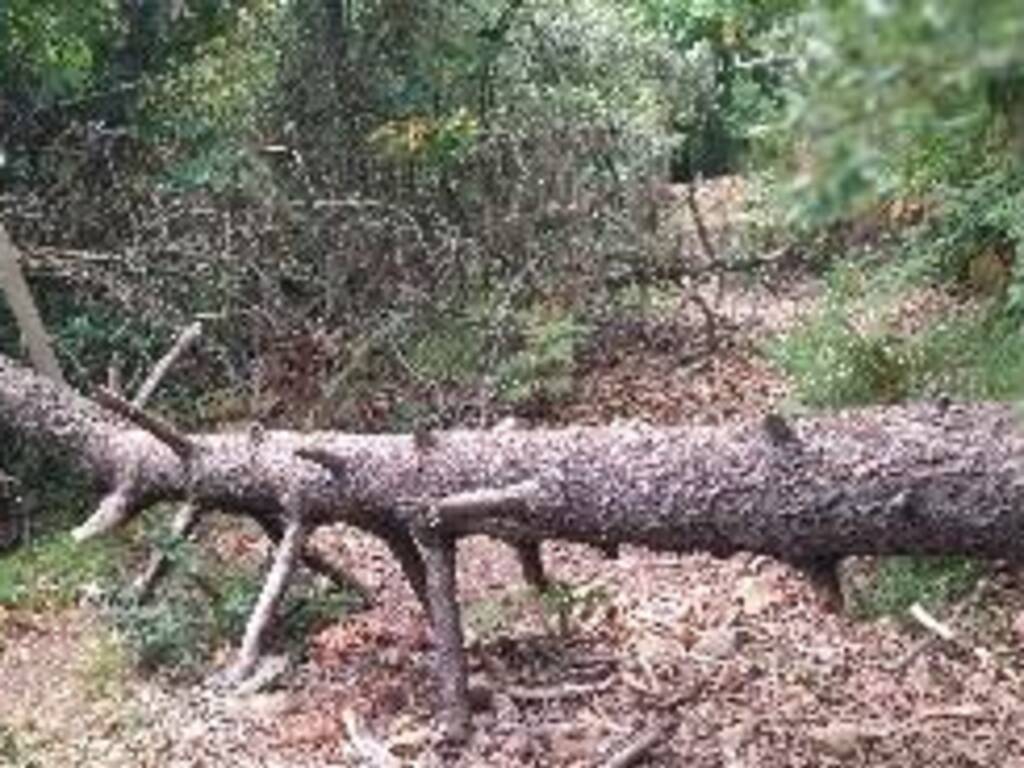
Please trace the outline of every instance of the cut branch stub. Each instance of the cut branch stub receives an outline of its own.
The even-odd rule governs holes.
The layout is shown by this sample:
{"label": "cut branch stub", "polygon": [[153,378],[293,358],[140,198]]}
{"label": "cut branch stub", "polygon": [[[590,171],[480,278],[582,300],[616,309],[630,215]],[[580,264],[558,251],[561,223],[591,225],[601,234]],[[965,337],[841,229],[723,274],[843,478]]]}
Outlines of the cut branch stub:
{"label": "cut branch stub", "polygon": [[325,450],[314,448],[300,448],[295,451],[295,455],[299,458],[316,464],[328,470],[339,479],[344,479],[347,471],[347,465],[345,460]]}
{"label": "cut branch stub", "polygon": [[540,483],[531,480],[506,487],[494,489],[489,488],[448,495],[433,506],[442,525],[456,527],[460,521],[481,516],[512,515],[528,511],[532,504],[539,499],[541,492]]}

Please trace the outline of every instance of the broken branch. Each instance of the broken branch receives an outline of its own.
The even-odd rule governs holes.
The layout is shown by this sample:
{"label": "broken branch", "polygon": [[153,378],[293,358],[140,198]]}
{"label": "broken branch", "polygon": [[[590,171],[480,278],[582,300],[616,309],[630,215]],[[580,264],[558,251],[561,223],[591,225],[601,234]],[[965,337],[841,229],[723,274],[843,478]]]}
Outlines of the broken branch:
{"label": "broken branch", "polygon": [[169,448],[182,460],[188,460],[195,454],[196,446],[191,439],[166,420],[150,414],[116,394],[100,387],[93,397],[100,404],[148,432]]}
{"label": "broken branch", "polygon": [[197,321],[183,329],[172,346],[152,369],[136,393],[131,404],[140,409],[144,407],[167,373],[174,364],[202,334],[202,324]]}

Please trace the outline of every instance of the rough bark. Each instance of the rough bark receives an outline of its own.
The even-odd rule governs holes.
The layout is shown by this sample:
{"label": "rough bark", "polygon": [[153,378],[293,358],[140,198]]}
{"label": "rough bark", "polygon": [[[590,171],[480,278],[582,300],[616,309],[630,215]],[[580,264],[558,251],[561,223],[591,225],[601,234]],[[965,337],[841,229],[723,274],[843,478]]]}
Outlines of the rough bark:
{"label": "rough bark", "polygon": [[[641,426],[524,431],[460,431],[437,433],[425,449],[411,436],[269,431],[261,434],[163,435],[172,445],[185,438],[190,448],[168,447],[156,432],[136,428],[91,401],[0,357],[0,420],[26,433],[59,442],[75,454],[107,492],[96,513],[76,531],[81,538],[119,526],[154,501],[173,499],[275,521],[286,531],[273,578],[283,586],[301,535],[324,523],[345,522],[384,537],[429,606],[438,644],[437,671],[450,733],[461,734],[466,720],[464,661],[450,562],[461,536],[482,533],[522,544],[561,538],[607,548],[625,542],[679,552],[700,550],[723,556],[740,550],[765,553],[812,569],[851,554],[962,554],[1019,560],[1024,544],[1024,476],[1021,472],[1022,441],[1011,406],[930,404],[862,410],[780,424],[777,417],[725,426],[655,429]],[[255,647],[271,611],[247,633],[246,649]],[[281,587],[268,584],[265,604],[272,608]]]}

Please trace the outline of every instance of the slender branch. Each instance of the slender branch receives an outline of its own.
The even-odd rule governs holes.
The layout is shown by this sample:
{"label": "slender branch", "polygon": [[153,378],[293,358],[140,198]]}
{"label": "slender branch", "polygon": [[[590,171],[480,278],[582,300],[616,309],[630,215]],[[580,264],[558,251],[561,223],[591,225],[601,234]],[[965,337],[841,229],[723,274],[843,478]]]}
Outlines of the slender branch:
{"label": "slender branch", "polygon": [[666,735],[664,726],[656,725],[643,731],[627,745],[607,760],[601,764],[601,768],[629,768],[641,759],[664,739]]}
{"label": "slender branch", "polygon": [[545,702],[562,699],[581,698],[606,691],[613,687],[615,681],[613,676],[593,683],[568,683],[552,686],[535,688],[512,685],[505,688],[505,692],[513,699],[532,702]]}
{"label": "slender branch", "polygon": [[[146,570],[137,580],[133,590],[139,603],[145,603],[151,596],[156,586],[166,573],[169,566],[169,559],[166,553],[156,549],[152,554]],[[176,542],[183,541],[189,537],[199,521],[199,506],[191,502],[184,502],[179,506],[172,524],[171,533],[172,540]]]}
{"label": "slender branch", "polygon": [[172,346],[152,369],[136,393],[131,404],[139,408],[143,408],[175,362],[202,336],[202,324],[197,321],[183,329]]}
{"label": "slender branch", "polygon": [[75,528],[72,532],[72,536],[75,541],[80,542],[111,530],[127,520],[131,511],[131,497],[129,485],[125,483],[118,486],[115,490],[104,497],[97,509],[83,524]]}
{"label": "slender branch", "polygon": [[240,682],[253,672],[258,662],[263,639],[286,589],[294,568],[296,559],[300,557],[308,531],[300,522],[292,521],[286,528],[282,539],[276,550],[273,565],[265,581],[256,605],[252,611],[248,620],[238,659],[227,676],[233,682]]}

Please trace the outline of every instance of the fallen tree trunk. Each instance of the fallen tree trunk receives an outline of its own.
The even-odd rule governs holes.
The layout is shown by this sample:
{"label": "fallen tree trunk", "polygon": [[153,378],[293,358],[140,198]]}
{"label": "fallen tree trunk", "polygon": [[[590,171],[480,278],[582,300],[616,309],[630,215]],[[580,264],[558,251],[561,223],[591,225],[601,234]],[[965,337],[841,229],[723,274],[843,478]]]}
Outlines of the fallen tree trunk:
{"label": "fallen tree trunk", "polygon": [[75,533],[82,539],[123,524],[155,500],[176,499],[272,521],[280,533],[276,560],[247,630],[237,671],[246,674],[256,661],[262,634],[285,587],[292,563],[312,528],[341,521],[381,536],[400,560],[431,613],[438,647],[438,679],[449,732],[459,736],[468,721],[460,624],[455,593],[454,558],[459,537],[484,533],[517,543],[529,554],[544,539],[564,539],[606,547],[625,542],[676,552],[705,551],[722,556],[741,550],[768,554],[807,567],[855,554],[958,554],[1018,559],[1024,549],[1024,475],[1021,471],[1022,441],[1010,406],[933,404],[860,410],[788,424],[778,417],[726,426],[658,429],[641,426],[527,431],[460,431],[437,433],[428,442],[411,436],[263,431],[226,435],[184,435],[109,394],[100,399],[121,416],[0,356],[0,420],[25,433],[57,441],[74,454],[106,490],[98,509]]}

